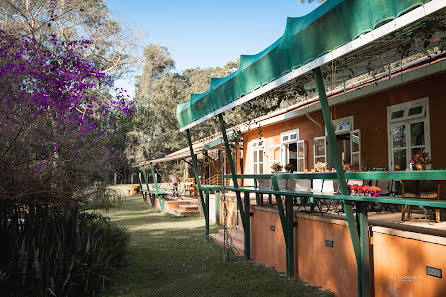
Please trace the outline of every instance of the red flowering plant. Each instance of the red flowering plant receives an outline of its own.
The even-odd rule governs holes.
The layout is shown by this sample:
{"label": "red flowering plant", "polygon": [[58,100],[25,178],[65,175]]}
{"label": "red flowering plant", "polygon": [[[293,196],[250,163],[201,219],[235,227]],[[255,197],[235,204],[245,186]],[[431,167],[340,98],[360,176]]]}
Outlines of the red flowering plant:
{"label": "red flowering plant", "polygon": [[85,197],[85,191],[95,181],[106,180],[114,169],[115,160],[122,155],[110,145],[110,137],[117,133],[119,121],[131,113],[133,106],[123,91],[118,89],[112,97],[110,90],[113,86],[111,78],[97,70],[90,61],[83,57],[82,52],[91,42],[85,40],[61,43],[53,35],[51,51],[30,39],[13,37],[0,30],[0,179],[2,183],[0,190],[0,198],[25,202],[73,201]]}
{"label": "red flowering plant", "polygon": [[433,161],[429,158],[429,153],[425,151],[421,151],[413,155],[411,159],[410,163],[416,166],[421,164],[422,165],[429,164]]}
{"label": "red flowering plant", "polygon": [[351,195],[354,196],[372,196],[377,197],[381,191],[381,188],[377,186],[370,186],[366,185],[362,186],[358,185],[349,185],[348,187]]}

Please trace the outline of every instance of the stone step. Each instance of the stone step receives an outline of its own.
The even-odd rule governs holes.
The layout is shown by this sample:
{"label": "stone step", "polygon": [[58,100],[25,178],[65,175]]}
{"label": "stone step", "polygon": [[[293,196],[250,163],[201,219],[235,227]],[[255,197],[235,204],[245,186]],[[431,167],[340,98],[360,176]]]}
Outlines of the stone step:
{"label": "stone step", "polygon": [[175,215],[178,216],[187,216],[199,214],[199,211],[197,210],[186,210],[178,208],[175,208],[174,211]]}
{"label": "stone step", "polygon": [[186,210],[194,210],[198,211],[198,209],[199,205],[193,204],[187,203],[189,204],[183,204],[179,205],[179,208]]}
{"label": "stone step", "polygon": [[[244,253],[244,243],[236,239],[233,239],[231,245],[230,242],[227,242],[227,246],[231,246],[234,252],[240,255],[243,255]],[[223,235],[219,233],[214,233],[216,234],[210,234],[210,240],[218,244],[223,245],[224,243],[224,239]]]}
{"label": "stone step", "polygon": [[[240,241],[243,245],[244,241],[244,232],[241,232],[237,230],[232,229],[228,229],[228,232],[231,238]],[[223,238],[224,234],[224,229],[222,229],[218,232]]]}

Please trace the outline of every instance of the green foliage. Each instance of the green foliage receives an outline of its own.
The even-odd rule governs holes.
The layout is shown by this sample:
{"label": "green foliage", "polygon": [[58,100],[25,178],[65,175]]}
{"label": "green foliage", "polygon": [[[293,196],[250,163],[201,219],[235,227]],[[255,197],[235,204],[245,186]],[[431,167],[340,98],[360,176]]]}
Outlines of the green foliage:
{"label": "green foliage", "polygon": [[80,213],[76,211],[64,211],[38,207],[30,207],[26,209],[4,204],[1,213],[1,221],[0,240],[2,244],[2,259],[0,263],[0,274],[3,278],[0,295],[19,296],[94,296],[110,282],[124,263],[129,236],[124,230],[109,223],[108,219],[96,214]]}
{"label": "green foliage", "polygon": [[97,183],[91,190],[88,194],[87,202],[83,208],[89,210],[93,209],[94,210],[104,210],[107,212],[115,208],[119,209],[121,207],[125,197],[122,192],[109,187],[109,186],[104,183]]}

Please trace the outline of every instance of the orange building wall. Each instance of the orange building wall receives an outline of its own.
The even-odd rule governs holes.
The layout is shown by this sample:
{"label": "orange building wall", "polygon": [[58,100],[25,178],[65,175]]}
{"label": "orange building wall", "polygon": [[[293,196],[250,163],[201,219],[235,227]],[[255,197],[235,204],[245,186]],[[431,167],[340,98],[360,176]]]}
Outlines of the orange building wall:
{"label": "orange building wall", "polygon": [[385,234],[373,232],[373,247],[375,279],[374,281],[375,297],[411,296],[432,297],[442,297],[446,296],[446,283],[444,274],[442,279],[426,275],[426,265],[429,266],[442,269],[443,275],[446,270],[446,246]]}
{"label": "orange building wall", "polygon": [[[426,265],[442,269],[443,275],[446,269],[446,246],[398,236],[371,231],[370,245],[370,254],[371,296],[378,297],[404,297],[408,296],[419,297],[446,297],[446,280],[426,275]],[[295,277],[304,281],[332,291],[338,296],[347,297],[357,297],[357,266],[348,227],[345,221],[337,222],[324,221],[323,217],[316,215],[312,218],[307,218],[308,214],[297,214],[294,219],[297,223],[294,233]],[[285,273],[286,268],[285,244],[278,213],[269,209],[257,207],[253,209],[254,215],[251,220],[251,257],[254,262],[261,263]],[[333,248],[325,246],[325,240],[333,240]],[[406,277],[412,277],[412,281],[402,281]],[[271,225],[275,226],[275,231],[270,230]]]}
{"label": "orange building wall", "polygon": [[[357,266],[348,226],[329,223],[299,217],[297,220],[297,244],[295,247],[295,253],[297,260],[297,272],[296,276],[300,279],[311,284],[323,287],[335,292],[336,296],[353,297],[357,297]],[[325,246],[325,240],[333,240],[333,248]]]}
{"label": "orange building wall", "polygon": [[[367,163],[376,168],[388,168],[387,107],[393,105],[423,98],[429,96],[431,156],[433,160],[431,169],[446,169],[446,154],[444,153],[446,146],[446,94],[444,87],[446,80],[446,73],[438,76],[416,82],[346,103],[338,104],[331,108],[333,119],[338,119],[354,115],[354,129],[361,129],[361,164]],[[324,136],[325,131],[310,120],[304,115],[275,124],[262,127],[261,136],[258,130],[254,129],[244,135],[244,140],[248,142],[263,136],[265,140],[265,154],[268,158],[270,144],[280,144],[280,133],[299,128],[299,138],[305,140],[306,152],[306,167],[309,169],[313,168],[313,141],[314,137]],[[317,111],[309,114],[324,127],[324,123],[321,111]],[[249,173],[252,165],[247,163],[245,157],[244,162],[245,172]],[[442,196],[446,198],[446,187],[444,184],[441,190]],[[266,173],[270,173],[269,164],[264,166]],[[244,155],[247,154],[247,144],[244,148]]]}
{"label": "orange building wall", "polygon": [[[283,272],[286,272],[286,264],[285,243],[279,216],[278,213],[275,213],[261,210],[253,209],[254,216],[251,222],[251,257],[253,261],[264,264]],[[270,231],[270,226],[275,226],[275,231]]]}

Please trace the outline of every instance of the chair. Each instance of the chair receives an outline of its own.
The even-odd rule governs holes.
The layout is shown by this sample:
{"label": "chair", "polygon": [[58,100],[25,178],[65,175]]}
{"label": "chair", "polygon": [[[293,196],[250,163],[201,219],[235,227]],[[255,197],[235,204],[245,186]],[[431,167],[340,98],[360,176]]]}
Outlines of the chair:
{"label": "chair", "polygon": [[[417,182],[402,181],[402,196],[405,198],[417,198],[417,191],[418,189],[419,194],[419,198],[426,199],[440,199],[440,185],[438,182],[426,181],[420,181],[417,189]],[[407,215],[407,219],[410,219],[411,215],[414,211],[410,205],[403,205],[402,210],[401,220],[406,221],[406,213]],[[435,213],[435,221],[440,223],[440,209],[436,209],[426,208],[424,212],[426,219],[429,211]]]}

